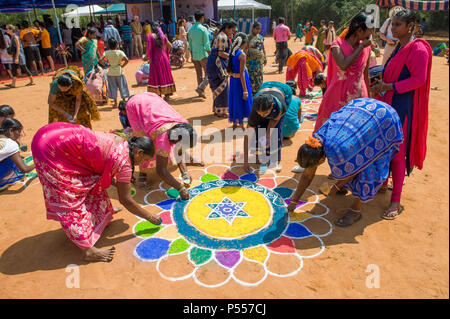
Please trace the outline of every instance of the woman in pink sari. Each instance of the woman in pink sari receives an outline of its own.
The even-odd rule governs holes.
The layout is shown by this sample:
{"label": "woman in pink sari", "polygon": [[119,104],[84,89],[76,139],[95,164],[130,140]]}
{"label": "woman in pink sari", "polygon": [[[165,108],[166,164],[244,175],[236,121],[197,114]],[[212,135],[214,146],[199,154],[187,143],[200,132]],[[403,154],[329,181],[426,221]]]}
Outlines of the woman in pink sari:
{"label": "woman in pink sari", "polygon": [[370,51],[371,42],[370,38],[374,28],[368,28],[366,24],[368,17],[365,13],[360,13],[352,20],[344,38],[338,37],[331,46],[331,52],[329,59],[327,78],[327,89],[319,108],[317,120],[314,129],[315,133],[331,115],[331,114],[344,106],[351,100],[359,98],[368,97],[368,91],[369,79],[368,75]]}
{"label": "woman in pink sari", "polygon": [[[404,141],[400,146],[399,153],[391,160],[391,172],[393,184],[391,203],[382,216],[385,219],[394,219],[402,212],[403,208],[400,204],[402,189],[406,171],[408,176],[414,167],[422,169],[426,153],[426,145],[428,122],[428,109],[430,85],[430,76],[432,61],[432,50],[428,42],[422,39],[413,39],[415,21],[416,17],[411,10],[402,10],[395,15],[392,20],[392,33],[399,41],[385,67],[382,81],[372,87],[373,93],[380,93],[376,98],[391,105],[399,115],[403,128]],[[380,191],[386,192],[388,180]]]}
{"label": "woman in pink sari", "polygon": [[176,89],[171,70],[169,59],[169,53],[172,47],[171,44],[161,30],[161,29],[156,23],[152,22],[151,27],[152,32],[147,36],[148,50],[147,56],[150,66],[149,77],[147,91],[155,93],[160,96],[164,95],[165,100],[176,91]]}
{"label": "woman in pink sari", "polygon": [[154,155],[154,146],[151,140],[145,137],[133,137],[128,142],[113,134],[96,132],[82,126],[68,123],[56,122],[42,127],[36,134],[33,139],[31,148],[35,165],[43,190],[48,219],[58,220],[69,239],[83,251],[85,259],[91,261],[112,261],[115,247],[104,250],[93,247],[112,218],[112,215],[121,209],[113,208],[106,190],[112,185],[117,187],[120,202],[130,212],[155,224],[161,224],[161,219],[142,208],[132,199],[130,182],[134,171],[134,166],[143,163]]}
{"label": "woman in pink sari", "polygon": [[[185,199],[189,198],[189,193],[186,188],[192,181],[186,169],[183,150],[194,145],[196,140],[196,133],[186,120],[165,101],[154,93],[144,92],[131,97],[126,103],[126,115],[133,131],[133,136],[147,136],[151,138],[155,144],[156,152],[154,156],[148,161],[140,165],[140,181],[141,186],[146,186],[146,178],[151,169],[156,168],[156,172],[162,180],[179,191],[181,198]],[[177,155],[176,161],[181,172],[183,184],[179,182],[171,175],[167,169],[169,159],[173,159]],[[181,141],[183,148],[178,150],[177,154],[174,154],[175,149],[179,141]]]}

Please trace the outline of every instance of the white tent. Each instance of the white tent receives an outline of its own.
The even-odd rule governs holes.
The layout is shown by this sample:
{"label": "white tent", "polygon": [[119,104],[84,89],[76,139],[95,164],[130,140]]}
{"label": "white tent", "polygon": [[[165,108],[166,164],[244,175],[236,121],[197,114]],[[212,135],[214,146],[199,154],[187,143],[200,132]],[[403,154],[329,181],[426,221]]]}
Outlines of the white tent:
{"label": "white tent", "polygon": [[256,9],[260,9],[271,10],[271,6],[265,5],[253,0],[219,0],[218,3],[218,8],[219,10],[250,9],[252,10],[252,18],[254,21],[254,10]]}
{"label": "white tent", "polygon": [[72,12],[62,14],[63,17],[67,17],[71,18],[79,16],[90,16],[90,15],[100,11],[104,11],[104,8],[101,7],[97,5],[92,5],[88,6],[79,7],[75,10],[71,11]]}
{"label": "white tent", "polygon": [[218,3],[218,9],[221,10],[234,10],[234,8],[239,9],[264,9],[271,10],[271,6],[265,5],[253,0],[219,0]]}

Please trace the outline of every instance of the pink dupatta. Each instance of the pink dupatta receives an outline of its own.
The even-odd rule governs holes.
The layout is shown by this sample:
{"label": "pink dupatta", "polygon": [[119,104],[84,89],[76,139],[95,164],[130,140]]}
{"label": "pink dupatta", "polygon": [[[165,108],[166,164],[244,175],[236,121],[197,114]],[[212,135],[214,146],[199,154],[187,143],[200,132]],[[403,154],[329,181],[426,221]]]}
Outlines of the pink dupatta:
{"label": "pink dupatta", "polygon": [[[414,90],[413,113],[411,133],[410,167],[416,167],[422,170],[427,148],[426,144],[428,124],[428,109],[432,59],[432,50],[430,44],[426,41],[422,39],[415,39],[403,47],[389,62],[384,71],[383,82],[388,83],[395,83],[395,87],[398,93],[403,93]],[[395,92],[391,90],[386,92],[383,97],[377,96],[378,100],[391,104]],[[406,64],[411,74],[410,78],[397,82],[400,74]]]}
{"label": "pink dupatta", "polygon": [[[327,76],[327,90],[320,105],[317,120],[314,129],[315,133],[329,117],[333,112],[337,111],[344,106],[351,100],[358,98],[368,97],[368,89],[364,77],[364,71],[367,65],[367,62],[370,56],[370,46],[363,49],[359,56],[351,66],[345,71],[340,69],[334,60],[331,53],[329,55],[329,60]],[[345,39],[338,37],[333,43],[331,47],[340,47],[345,56],[351,55],[355,50]]]}

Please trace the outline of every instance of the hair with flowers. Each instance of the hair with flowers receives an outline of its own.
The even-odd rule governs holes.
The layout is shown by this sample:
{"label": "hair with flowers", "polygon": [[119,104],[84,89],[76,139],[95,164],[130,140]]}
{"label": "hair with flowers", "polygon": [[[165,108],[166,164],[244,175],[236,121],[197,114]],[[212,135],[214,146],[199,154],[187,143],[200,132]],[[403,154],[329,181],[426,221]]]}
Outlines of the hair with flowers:
{"label": "hair with flowers", "polygon": [[310,135],[306,141],[305,139],[305,144],[313,148],[318,148],[322,146],[321,142],[318,139],[311,136]]}

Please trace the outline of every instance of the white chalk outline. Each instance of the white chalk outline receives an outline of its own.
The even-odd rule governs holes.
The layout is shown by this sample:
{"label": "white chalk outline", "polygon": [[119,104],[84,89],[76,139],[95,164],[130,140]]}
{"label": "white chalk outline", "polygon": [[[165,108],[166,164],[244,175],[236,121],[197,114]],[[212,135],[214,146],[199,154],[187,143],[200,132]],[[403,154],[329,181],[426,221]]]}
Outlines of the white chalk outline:
{"label": "white chalk outline", "polygon": [[[308,188],[307,190],[314,195],[314,200],[306,202],[305,204],[321,205],[325,210],[324,214],[312,215],[300,221],[291,221],[290,214],[288,217],[288,222],[280,238],[285,237],[291,240],[315,237],[320,242],[320,251],[310,255],[302,255],[294,245],[295,252],[287,253],[282,253],[271,250],[266,246],[269,244],[262,244],[241,250],[235,250],[240,252],[240,257],[233,267],[229,268],[222,265],[216,258],[216,252],[222,250],[216,250],[199,246],[190,242],[182,236],[170,240],[173,242],[182,237],[189,245],[187,249],[178,253],[167,254],[156,260],[146,260],[138,256],[135,247],[134,254],[139,260],[146,262],[156,262],[156,269],[162,278],[174,282],[191,278],[199,285],[208,288],[216,288],[224,285],[232,279],[237,283],[246,287],[255,287],[261,284],[270,275],[281,278],[285,278],[293,276],[299,273],[304,264],[303,259],[310,259],[318,256],[325,251],[325,247],[322,237],[325,237],[332,233],[333,229],[332,225],[324,216],[330,212],[329,208],[325,205],[319,202],[319,195],[314,191]],[[161,261],[166,260],[171,256],[185,254],[187,258],[194,268],[189,274],[178,277],[169,276],[163,273],[160,268]],[[293,255],[299,259],[299,266],[294,270],[285,274],[280,274],[269,270],[267,264],[272,255]],[[225,269],[230,275],[224,281],[214,284],[208,284],[201,281],[198,277],[197,272],[203,266],[213,261],[220,267]],[[247,282],[235,275],[235,271],[243,261],[253,262],[261,266],[264,271],[262,278],[255,282]],[[330,226],[330,230],[324,234],[317,234],[312,231],[302,223],[313,218],[323,219]],[[289,236],[284,234],[290,222],[299,223],[308,230],[312,235],[299,238]],[[191,258],[191,251],[195,248],[203,249],[211,251],[211,258],[200,264],[195,264]],[[267,251],[267,256],[263,262],[245,257],[244,251],[252,248],[262,247]],[[206,174],[216,175],[207,171],[212,167],[222,167],[230,171],[235,167],[241,167],[244,165],[232,165],[214,164],[204,168],[193,168],[187,172],[200,171]],[[152,238],[158,238],[158,233],[166,227],[175,224],[173,217],[173,210],[169,210],[173,224],[169,225],[162,225],[161,230],[157,232],[152,236],[144,237],[136,235],[135,230],[137,224],[146,220],[141,218],[133,227],[133,234],[143,239],[142,241]],[[277,179],[283,178],[289,180],[293,180],[298,183],[298,179],[288,176],[278,176],[273,170],[269,169],[272,173],[274,177],[263,177],[266,178],[273,178],[275,185],[271,190],[279,186]],[[162,181],[158,188],[149,192],[144,198],[144,202],[149,206],[154,206],[161,209],[161,213],[165,211],[155,204],[148,203],[147,197],[156,191],[167,191],[162,186]],[[253,174],[260,170],[251,168]],[[299,210],[305,212],[300,206]],[[176,179],[181,179],[181,175]]]}

